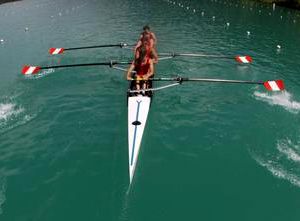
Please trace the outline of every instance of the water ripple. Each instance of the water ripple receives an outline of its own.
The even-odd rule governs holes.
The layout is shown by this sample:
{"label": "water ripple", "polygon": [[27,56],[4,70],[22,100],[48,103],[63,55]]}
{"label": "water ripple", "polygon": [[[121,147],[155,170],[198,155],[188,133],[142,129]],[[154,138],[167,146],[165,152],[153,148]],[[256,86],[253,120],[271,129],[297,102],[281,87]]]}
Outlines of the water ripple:
{"label": "water ripple", "polygon": [[280,179],[283,179],[288,181],[292,184],[298,187],[300,187],[300,176],[295,174],[291,171],[283,168],[282,165],[279,165],[275,162],[271,160],[266,160],[262,159],[259,157],[254,157],[255,160],[262,166],[266,168],[276,177]]}
{"label": "water ripple", "polygon": [[0,216],[3,212],[2,205],[5,203],[6,199],[6,189],[7,188],[6,184],[7,186],[6,182],[6,178],[4,178],[0,176]]}

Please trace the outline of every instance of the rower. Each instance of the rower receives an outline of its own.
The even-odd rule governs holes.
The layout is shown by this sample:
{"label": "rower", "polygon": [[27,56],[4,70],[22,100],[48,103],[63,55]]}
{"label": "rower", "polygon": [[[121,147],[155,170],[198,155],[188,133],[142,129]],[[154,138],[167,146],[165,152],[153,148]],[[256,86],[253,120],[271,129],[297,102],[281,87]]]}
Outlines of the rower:
{"label": "rower", "polygon": [[[148,42],[144,41],[142,45],[136,51],[134,60],[129,68],[127,72],[127,80],[135,80],[136,86],[136,90],[147,89],[149,85],[146,81],[154,75],[153,54]],[[135,72],[135,75],[133,76],[132,72]]]}
{"label": "rower", "polygon": [[142,46],[144,42],[146,42],[148,43],[151,50],[153,54],[154,62],[155,63],[159,62],[158,61],[158,57],[157,53],[156,48],[157,39],[154,33],[150,31],[150,27],[147,25],[146,24],[143,28],[143,32],[141,34],[137,43],[137,44],[134,49],[135,53],[136,53],[138,48]]}

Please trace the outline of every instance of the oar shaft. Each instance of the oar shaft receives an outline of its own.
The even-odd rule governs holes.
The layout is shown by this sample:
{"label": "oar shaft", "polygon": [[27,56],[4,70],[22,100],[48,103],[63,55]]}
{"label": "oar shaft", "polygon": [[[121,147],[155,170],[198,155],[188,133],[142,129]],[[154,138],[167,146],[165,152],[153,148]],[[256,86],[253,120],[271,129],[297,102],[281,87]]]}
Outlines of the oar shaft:
{"label": "oar shaft", "polygon": [[197,78],[184,78],[179,77],[175,78],[153,78],[148,80],[159,81],[175,81],[182,82],[186,81],[201,82],[212,82],[229,83],[236,83],[253,84],[262,84],[265,82],[259,81],[252,81],[234,80],[219,79],[215,79]]}
{"label": "oar shaft", "polygon": [[[198,78],[186,78],[178,77],[174,78],[151,78],[144,81],[150,80],[153,81],[176,81],[176,83],[170,85],[175,85],[177,82],[177,86],[178,85],[185,81],[200,82],[209,82],[213,83],[217,82],[222,83],[228,83],[245,84],[249,84],[262,85],[269,91],[282,91],[285,89],[284,84],[285,83],[281,80],[271,80],[263,82],[264,81],[254,81],[234,80],[218,79]],[[169,87],[168,85],[166,86],[163,87],[165,88]],[[136,79],[132,81],[135,81],[139,79]]]}
{"label": "oar shaft", "polygon": [[63,49],[66,51],[67,50],[74,50],[85,49],[98,48],[113,47],[119,47],[121,48],[125,46],[129,46],[127,44],[123,43],[119,43],[117,44],[109,44],[103,45],[89,46],[79,47],[67,48]]}
{"label": "oar shaft", "polygon": [[221,58],[230,59],[234,58],[234,56],[218,55],[201,54],[188,54],[182,53],[184,54],[175,54],[175,56],[179,56],[194,57],[201,57],[216,58]]}
{"label": "oar shaft", "polygon": [[237,83],[252,84],[263,84],[263,82],[259,81],[248,81],[238,80],[234,80],[218,79],[204,79],[192,78],[188,78],[188,81],[195,81],[210,82],[214,82],[229,83]]}
{"label": "oar shaft", "polygon": [[163,56],[169,56],[176,57],[180,56],[193,57],[203,57],[214,58],[218,58],[233,59],[234,57],[235,56],[220,55],[216,55],[202,54],[186,53],[161,53],[158,55]]}
{"label": "oar shaft", "polygon": [[103,65],[112,66],[118,64],[131,64],[131,62],[115,62],[111,61],[113,62],[104,62],[92,63],[88,63],[76,64],[62,65],[48,66],[40,67],[40,69],[44,69],[61,68],[73,67],[90,66],[96,66]]}

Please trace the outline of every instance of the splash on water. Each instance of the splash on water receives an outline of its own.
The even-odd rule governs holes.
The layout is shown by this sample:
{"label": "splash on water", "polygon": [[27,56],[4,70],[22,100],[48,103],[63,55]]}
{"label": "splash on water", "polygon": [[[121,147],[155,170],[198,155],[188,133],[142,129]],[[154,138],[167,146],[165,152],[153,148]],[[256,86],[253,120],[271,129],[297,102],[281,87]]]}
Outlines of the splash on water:
{"label": "splash on water", "polygon": [[50,74],[55,72],[55,70],[53,69],[48,69],[41,72],[41,73],[30,75],[25,75],[26,79],[32,80],[37,79],[44,77],[45,77]]}
{"label": "splash on water", "polygon": [[16,107],[16,105],[12,103],[0,103],[0,126],[7,123],[9,119],[10,119],[17,116],[24,111],[24,109],[19,107]]}
{"label": "splash on water", "polygon": [[282,154],[288,159],[296,163],[300,163],[300,149],[298,144],[294,144],[290,139],[286,139],[288,140],[283,140],[279,142],[278,142],[277,146],[277,150]]}
{"label": "splash on water", "polygon": [[286,91],[279,93],[274,94],[262,93],[257,91],[253,93],[255,94],[254,95],[257,100],[260,100],[266,102],[271,105],[277,105],[282,107],[292,113],[296,113],[295,114],[299,113],[300,109],[300,102],[294,101],[292,95]]}
{"label": "splash on water", "polygon": [[16,127],[24,124],[33,119],[36,115],[32,115],[26,114],[26,113],[25,109],[12,102],[3,102],[5,103],[0,103],[0,134],[12,129]]}

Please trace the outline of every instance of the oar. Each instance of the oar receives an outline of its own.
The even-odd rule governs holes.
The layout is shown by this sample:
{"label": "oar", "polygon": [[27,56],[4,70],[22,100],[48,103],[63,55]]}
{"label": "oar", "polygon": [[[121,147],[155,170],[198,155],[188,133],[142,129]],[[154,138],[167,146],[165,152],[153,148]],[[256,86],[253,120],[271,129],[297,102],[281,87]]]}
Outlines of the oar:
{"label": "oar", "polygon": [[196,78],[188,78],[180,77],[177,77],[173,78],[153,78],[148,80],[157,81],[176,81],[180,83],[185,82],[183,81],[200,82],[210,82],[229,83],[246,84],[250,84],[263,85],[267,90],[272,91],[281,91],[285,89],[283,80],[278,80],[258,81],[252,81],[236,80],[216,79]]}
{"label": "oar", "polygon": [[190,57],[197,57],[212,58],[216,58],[231,59],[235,59],[237,62],[242,63],[250,63],[253,61],[252,57],[248,55],[243,55],[245,56],[238,55],[234,57],[235,56],[221,55],[211,55],[207,54],[183,53],[160,53],[157,55],[162,56],[171,56],[167,58],[169,58],[181,56]]}
{"label": "oar", "polygon": [[50,48],[49,50],[49,54],[53,55],[60,54],[61,54],[65,51],[75,50],[88,49],[97,48],[114,47],[119,47],[121,48],[131,46],[133,45],[129,45],[125,43],[118,43],[116,44],[106,44],[102,45],[88,46],[81,47],[65,48]]}
{"label": "oar", "polygon": [[131,64],[131,62],[127,61],[119,61],[121,62],[115,61],[109,61],[111,62],[106,62],[90,63],[74,64],[64,65],[46,66],[33,66],[25,65],[22,69],[22,74],[27,75],[35,74],[39,72],[41,70],[46,69],[63,68],[74,67],[91,66],[95,66],[104,65],[112,67],[114,65],[121,64]]}

